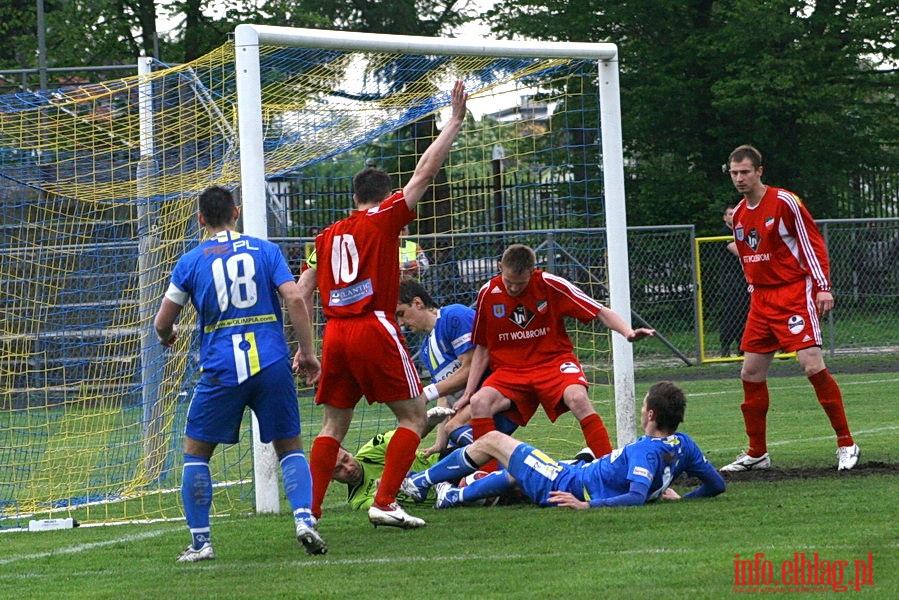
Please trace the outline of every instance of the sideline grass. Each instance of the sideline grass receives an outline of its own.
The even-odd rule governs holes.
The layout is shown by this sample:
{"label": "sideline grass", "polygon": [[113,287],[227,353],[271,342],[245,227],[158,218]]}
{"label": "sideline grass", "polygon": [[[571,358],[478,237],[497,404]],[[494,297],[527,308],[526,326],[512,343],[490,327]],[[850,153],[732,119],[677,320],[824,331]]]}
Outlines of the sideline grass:
{"label": "sideline grass", "polygon": [[[332,486],[321,529],[331,548],[325,557],[307,557],[296,544],[288,515],[233,516],[212,521],[217,560],[193,565],[174,564],[174,558],[189,540],[182,522],[0,534],[0,598],[61,598],[70,599],[202,597],[211,598],[556,598],[630,598],[657,595],[679,598],[719,598],[733,593],[735,555],[749,560],[761,552],[777,572],[798,553],[828,561],[848,561],[844,583],[854,577],[854,563],[873,556],[873,584],[858,591],[868,598],[899,598],[899,543],[895,521],[896,476],[866,475],[864,469],[842,474],[835,472],[834,437],[805,377],[784,377],[771,380],[772,409],[769,422],[769,440],[775,468],[821,467],[833,476],[779,481],[733,481],[717,499],[581,512],[520,506],[435,511],[423,506],[412,512],[429,520],[424,530],[404,531],[370,527],[363,513],[350,511],[342,501],[340,486]],[[894,397],[899,385],[898,373],[839,374],[850,423],[863,452],[860,467],[870,463],[899,464],[899,451],[894,442],[899,424],[899,406]],[[715,465],[722,465],[744,446],[738,381],[731,379],[682,382],[689,398],[685,431],[695,438]],[[537,418],[521,435],[553,452],[583,443],[558,437],[560,428]],[[638,383],[638,396],[650,386]]]}

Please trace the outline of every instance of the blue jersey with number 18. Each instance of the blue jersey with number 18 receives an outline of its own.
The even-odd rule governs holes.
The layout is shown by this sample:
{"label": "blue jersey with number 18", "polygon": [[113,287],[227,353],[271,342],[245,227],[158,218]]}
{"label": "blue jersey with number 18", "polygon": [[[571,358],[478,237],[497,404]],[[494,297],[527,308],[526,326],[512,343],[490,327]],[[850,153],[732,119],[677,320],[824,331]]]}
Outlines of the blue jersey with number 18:
{"label": "blue jersey with number 18", "polygon": [[174,268],[166,297],[182,306],[190,299],[198,314],[198,325],[201,337],[200,356],[203,383],[230,386],[236,386],[268,366],[287,357],[288,349],[283,329],[282,314],[277,288],[284,283],[293,280],[293,276],[278,246],[268,241],[225,230],[183,255]]}

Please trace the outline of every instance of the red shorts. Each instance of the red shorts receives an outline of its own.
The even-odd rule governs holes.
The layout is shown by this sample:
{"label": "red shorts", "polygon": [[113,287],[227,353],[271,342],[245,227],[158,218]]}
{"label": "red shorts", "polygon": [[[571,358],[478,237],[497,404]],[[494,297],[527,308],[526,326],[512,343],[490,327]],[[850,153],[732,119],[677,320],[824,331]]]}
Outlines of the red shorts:
{"label": "red shorts", "polygon": [[322,375],[316,394],[315,404],[325,404],[339,408],[354,408],[363,395],[369,403],[383,403],[413,398],[423,393],[417,370],[407,349],[399,328],[392,317],[380,311],[373,314],[349,319],[331,319],[327,321],[323,335],[322,358]]}
{"label": "red shorts", "polygon": [[504,413],[519,426],[525,426],[534,414],[539,406],[543,407],[550,421],[555,422],[558,417],[570,409],[563,402],[563,391],[569,386],[575,384],[588,387],[588,383],[579,363],[574,355],[564,355],[555,360],[532,368],[501,368],[489,374],[482,385],[494,388],[512,401],[513,407]]}
{"label": "red shorts", "polygon": [[810,347],[822,345],[822,334],[815,301],[816,290],[810,278],[796,282],[778,286],[754,286],[751,296],[749,312],[740,347],[745,352],[764,354],[777,351],[791,352]]}

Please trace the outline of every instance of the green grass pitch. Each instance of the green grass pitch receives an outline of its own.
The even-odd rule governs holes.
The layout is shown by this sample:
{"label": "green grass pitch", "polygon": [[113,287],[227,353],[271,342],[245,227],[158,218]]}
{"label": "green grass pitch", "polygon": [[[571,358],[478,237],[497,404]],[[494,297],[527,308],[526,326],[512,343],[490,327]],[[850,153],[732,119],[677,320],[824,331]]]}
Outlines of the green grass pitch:
{"label": "green grass pitch", "polygon": [[[32,599],[245,598],[480,598],[722,598],[742,591],[812,593],[827,596],[846,592],[872,598],[899,598],[899,538],[896,520],[899,413],[899,371],[859,374],[843,373],[831,366],[844,393],[848,418],[863,455],[856,470],[837,474],[834,436],[806,378],[797,376],[770,379],[769,448],[778,477],[729,479],[726,494],[710,500],[658,503],[643,507],[575,512],[522,505],[437,511],[425,506],[409,511],[428,520],[426,529],[411,531],[371,528],[364,513],[351,511],[342,500],[343,486],[331,485],[320,530],[331,548],[327,556],[308,557],[296,543],[288,510],[279,515],[236,515],[212,520],[217,560],[198,564],[175,564],[174,559],[190,539],[182,521],[0,534],[0,598]],[[688,394],[687,420],[681,428],[695,439],[716,467],[730,461],[746,444],[739,408],[741,397],[739,381],[733,367],[711,378],[680,381]],[[553,425],[539,417],[518,436],[562,458],[581,446],[580,431],[569,422]],[[817,565],[817,581],[799,581],[788,591],[780,578],[800,559]],[[615,424],[610,405],[604,400],[597,407],[608,424]],[[636,392],[641,399],[651,382],[641,377]],[[759,584],[736,586],[739,577],[749,580],[755,572]],[[678,369],[671,369],[666,376],[678,382]],[[688,490],[682,481],[674,489]]]}

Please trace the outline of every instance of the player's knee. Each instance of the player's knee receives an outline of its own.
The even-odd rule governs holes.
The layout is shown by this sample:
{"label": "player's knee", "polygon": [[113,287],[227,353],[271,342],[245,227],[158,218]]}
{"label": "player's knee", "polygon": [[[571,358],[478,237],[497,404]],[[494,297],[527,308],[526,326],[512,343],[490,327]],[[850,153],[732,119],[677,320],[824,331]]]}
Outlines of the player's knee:
{"label": "player's knee", "polygon": [[471,413],[472,417],[481,418],[487,418],[511,407],[511,401],[497,391],[490,388],[483,388],[471,397]]}
{"label": "player's knee", "polygon": [[592,403],[585,392],[582,393],[574,393],[567,397],[563,400],[566,405],[576,417],[581,418],[595,412]]}

